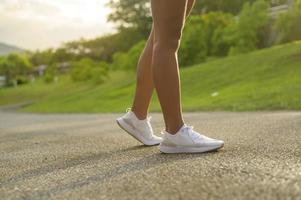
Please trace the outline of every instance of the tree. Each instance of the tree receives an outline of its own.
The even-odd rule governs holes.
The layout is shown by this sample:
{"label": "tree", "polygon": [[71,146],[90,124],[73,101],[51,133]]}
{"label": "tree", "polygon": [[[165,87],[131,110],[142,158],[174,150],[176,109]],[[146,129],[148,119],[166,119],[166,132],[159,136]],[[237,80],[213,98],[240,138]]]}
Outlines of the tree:
{"label": "tree", "polygon": [[[125,27],[132,27],[137,29],[143,34],[145,39],[147,37],[151,28],[152,21],[151,17],[150,6],[150,0],[111,0],[108,4],[112,11],[108,17],[108,21],[115,23],[121,32]],[[256,0],[233,0],[229,1],[221,0],[205,0],[199,1],[197,0],[195,6],[193,10],[193,14],[199,14],[204,11],[208,12],[213,11],[219,11],[228,12],[236,14],[240,11],[242,7],[245,2],[253,2]]]}
{"label": "tree", "polygon": [[229,46],[224,39],[224,31],[233,21],[233,16],[230,14],[219,12],[208,12],[210,13],[199,15],[194,15],[190,17],[184,30],[180,51],[179,58],[181,66],[187,66],[201,62],[205,61],[207,56],[224,56],[228,54]]}
{"label": "tree", "polygon": [[116,52],[113,57],[113,61],[111,65],[111,68],[114,69],[121,69],[132,70],[136,69],[139,57],[145,45],[145,40],[142,40],[133,46],[129,51],[125,52]]}
{"label": "tree", "polygon": [[231,48],[229,53],[234,54],[245,53],[257,49],[257,47],[261,46],[259,38],[261,30],[267,25],[268,19],[267,11],[268,5],[264,0],[258,0],[252,4],[248,3],[245,4],[236,21],[230,25],[227,29],[225,37],[226,41],[230,44]]}
{"label": "tree", "polygon": [[84,58],[79,61],[75,61],[71,63],[71,68],[72,68],[71,72],[71,76],[72,80],[77,82],[84,81],[91,81],[98,84],[104,82],[105,78],[108,74],[108,66],[106,62],[100,62],[94,61],[88,58]]}
{"label": "tree", "polygon": [[148,0],[110,0],[108,4],[108,5],[112,10],[108,17],[108,21],[113,22],[116,24],[119,30],[123,30],[125,28],[131,27],[137,29],[140,33],[146,37],[148,35],[151,28],[152,21],[151,17],[150,8],[150,1]]}
{"label": "tree", "polygon": [[72,53],[70,53],[65,47],[61,47],[57,49],[56,49],[53,54],[51,58],[51,64],[56,63],[61,63],[66,62],[72,60],[73,56]]}
{"label": "tree", "polygon": [[301,18],[301,0],[297,0],[289,10],[289,11],[281,15],[280,16],[277,20],[275,24],[276,38],[277,36],[275,43],[281,43],[290,42],[296,40],[300,40],[301,38],[301,28],[300,24]]}
{"label": "tree", "polygon": [[216,11],[232,13],[233,14],[238,14],[242,8],[244,4],[244,3],[249,2],[251,3],[255,1],[256,0],[233,0],[229,1],[221,0],[204,0],[200,1],[196,1],[195,7],[193,12],[198,14],[204,12]]}
{"label": "tree", "polygon": [[[228,0],[230,1],[222,0],[200,0],[202,1],[197,0],[193,12],[195,14],[199,14],[205,12],[217,11],[230,13],[236,15],[242,10],[243,6],[245,3],[249,3],[251,4],[255,2],[257,0]],[[287,3],[288,0],[265,0],[265,2],[272,6],[275,6]]]}
{"label": "tree", "polygon": [[37,66],[45,64],[47,64],[51,63],[51,61],[54,51],[53,49],[46,49],[48,50],[40,51],[38,50],[30,55],[29,58],[29,59],[32,64],[32,65]]}
{"label": "tree", "polygon": [[[7,85],[19,84],[18,83],[18,77],[19,78],[23,80],[27,79],[24,77],[26,76],[28,71],[32,68],[32,66],[28,59],[25,55],[17,54],[14,53],[0,59],[0,74],[4,75],[6,78]],[[21,83],[24,81],[20,81],[19,83]]]}
{"label": "tree", "polygon": [[57,49],[47,49],[43,51],[40,51],[38,50],[30,55],[30,59],[31,63],[35,66],[42,65],[53,65],[51,64],[66,62],[71,60],[75,57],[69,50],[69,48],[64,47],[66,46],[62,46]]}
{"label": "tree", "polygon": [[179,50],[179,60],[180,66],[187,66],[204,61],[205,61],[208,50],[206,43],[205,36],[204,27],[204,23],[201,19],[201,16],[191,16],[184,30],[183,37],[181,42],[181,46]]}
{"label": "tree", "polygon": [[[81,46],[87,49],[89,49],[89,51],[90,52],[77,56],[81,58],[86,57],[90,58],[94,60],[100,60],[108,62],[111,62],[113,58],[113,54],[118,51],[122,51],[123,52],[128,51],[131,47],[144,38],[144,36],[137,31],[137,29],[132,28],[128,28],[116,33],[115,33],[103,36],[95,39],[89,40],[84,40],[80,41],[72,42],[72,48],[77,48]],[[71,44],[67,44],[66,46],[69,50],[71,48]]]}
{"label": "tree", "polygon": [[207,45],[208,53],[207,51],[207,56],[223,56],[227,55],[229,48],[229,46],[224,39],[224,35],[225,29],[229,26],[234,22],[234,18],[233,15],[227,13],[221,12],[211,12],[209,13],[201,16],[204,23],[205,38]]}

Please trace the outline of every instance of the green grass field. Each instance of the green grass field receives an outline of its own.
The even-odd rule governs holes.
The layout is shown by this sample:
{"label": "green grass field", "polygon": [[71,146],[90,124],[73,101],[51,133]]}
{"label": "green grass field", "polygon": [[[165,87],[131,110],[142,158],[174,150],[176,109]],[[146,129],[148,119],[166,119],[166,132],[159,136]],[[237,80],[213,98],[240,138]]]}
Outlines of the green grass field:
{"label": "green grass field", "polygon": [[[301,110],[301,41],[292,43],[241,55],[214,60],[203,64],[181,69],[182,95],[183,107],[184,111],[212,110],[243,111],[268,110]],[[40,112],[44,113],[57,112],[123,112],[126,108],[131,106],[135,85],[135,76],[134,72],[115,71],[110,73],[110,79],[105,83],[101,85],[96,85],[84,83],[75,83],[70,80],[68,76],[62,76],[57,83],[46,84],[39,80],[34,83],[15,88],[8,88],[0,89],[0,105],[14,104],[26,101],[33,101],[36,103],[21,109],[21,111],[32,112]],[[160,111],[158,100],[155,95],[150,108],[153,111]]]}

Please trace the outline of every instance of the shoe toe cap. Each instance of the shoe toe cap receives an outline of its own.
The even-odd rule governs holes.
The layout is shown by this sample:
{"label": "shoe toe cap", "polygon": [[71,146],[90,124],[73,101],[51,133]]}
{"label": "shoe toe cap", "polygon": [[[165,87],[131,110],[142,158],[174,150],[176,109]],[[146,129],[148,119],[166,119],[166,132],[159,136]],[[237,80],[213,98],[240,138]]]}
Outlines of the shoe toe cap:
{"label": "shoe toe cap", "polygon": [[163,138],[155,135],[153,136],[153,140],[159,143],[161,143],[163,140]]}
{"label": "shoe toe cap", "polygon": [[216,139],[212,139],[210,140],[209,140],[206,142],[208,146],[215,146],[222,147],[224,145],[224,141]]}
{"label": "shoe toe cap", "polygon": [[221,147],[224,146],[224,141],[222,140],[216,140],[216,144]]}

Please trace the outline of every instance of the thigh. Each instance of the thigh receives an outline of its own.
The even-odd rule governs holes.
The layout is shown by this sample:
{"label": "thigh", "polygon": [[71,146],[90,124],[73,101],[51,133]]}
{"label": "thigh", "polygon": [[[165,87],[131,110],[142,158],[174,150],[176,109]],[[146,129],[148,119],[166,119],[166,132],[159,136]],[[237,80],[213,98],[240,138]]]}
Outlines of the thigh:
{"label": "thigh", "polygon": [[151,7],[154,27],[156,39],[160,39],[160,38],[164,39],[166,37],[176,37],[180,38],[183,27],[184,26],[186,13],[187,5],[188,0],[151,0]]}

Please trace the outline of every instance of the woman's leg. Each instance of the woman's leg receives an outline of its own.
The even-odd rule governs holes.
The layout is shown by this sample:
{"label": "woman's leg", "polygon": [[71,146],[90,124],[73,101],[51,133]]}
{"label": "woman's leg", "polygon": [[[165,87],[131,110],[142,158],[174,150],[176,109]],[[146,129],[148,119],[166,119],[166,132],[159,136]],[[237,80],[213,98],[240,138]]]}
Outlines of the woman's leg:
{"label": "woman's leg", "polygon": [[139,119],[144,119],[147,117],[148,109],[153,92],[154,87],[151,64],[152,60],[153,43],[154,37],[154,31],[152,27],[152,30],[145,47],[142,53],[138,62],[136,82],[136,90],[134,100],[131,109]]}
{"label": "woman's leg", "polygon": [[194,7],[195,1],[196,0],[188,0],[187,5],[186,11],[186,15],[185,20],[187,19],[191,12],[193,7]]}
{"label": "woman's leg", "polygon": [[183,125],[184,121],[182,116],[181,99],[180,82],[178,61],[177,54],[180,43],[181,36],[185,21],[187,4],[188,0],[151,0],[151,6],[154,23],[155,40],[153,50],[152,63],[154,83],[163,113],[166,129],[166,131],[172,134],[176,133]]}
{"label": "woman's leg", "polygon": [[[153,92],[154,87],[152,71],[151,63],[152,61],[152,56],[154,36],[154,27],[152,27],[151,33],[148,40],[146,45],[141,55],[138,63],[137,72],[137,79],[135,95],[132,107],[132,110],[136,115],[139,119],[144,119],[147,117],[148,109]],[[186,11],[186,19],[194,6],[195,0],[188,0]]]}

